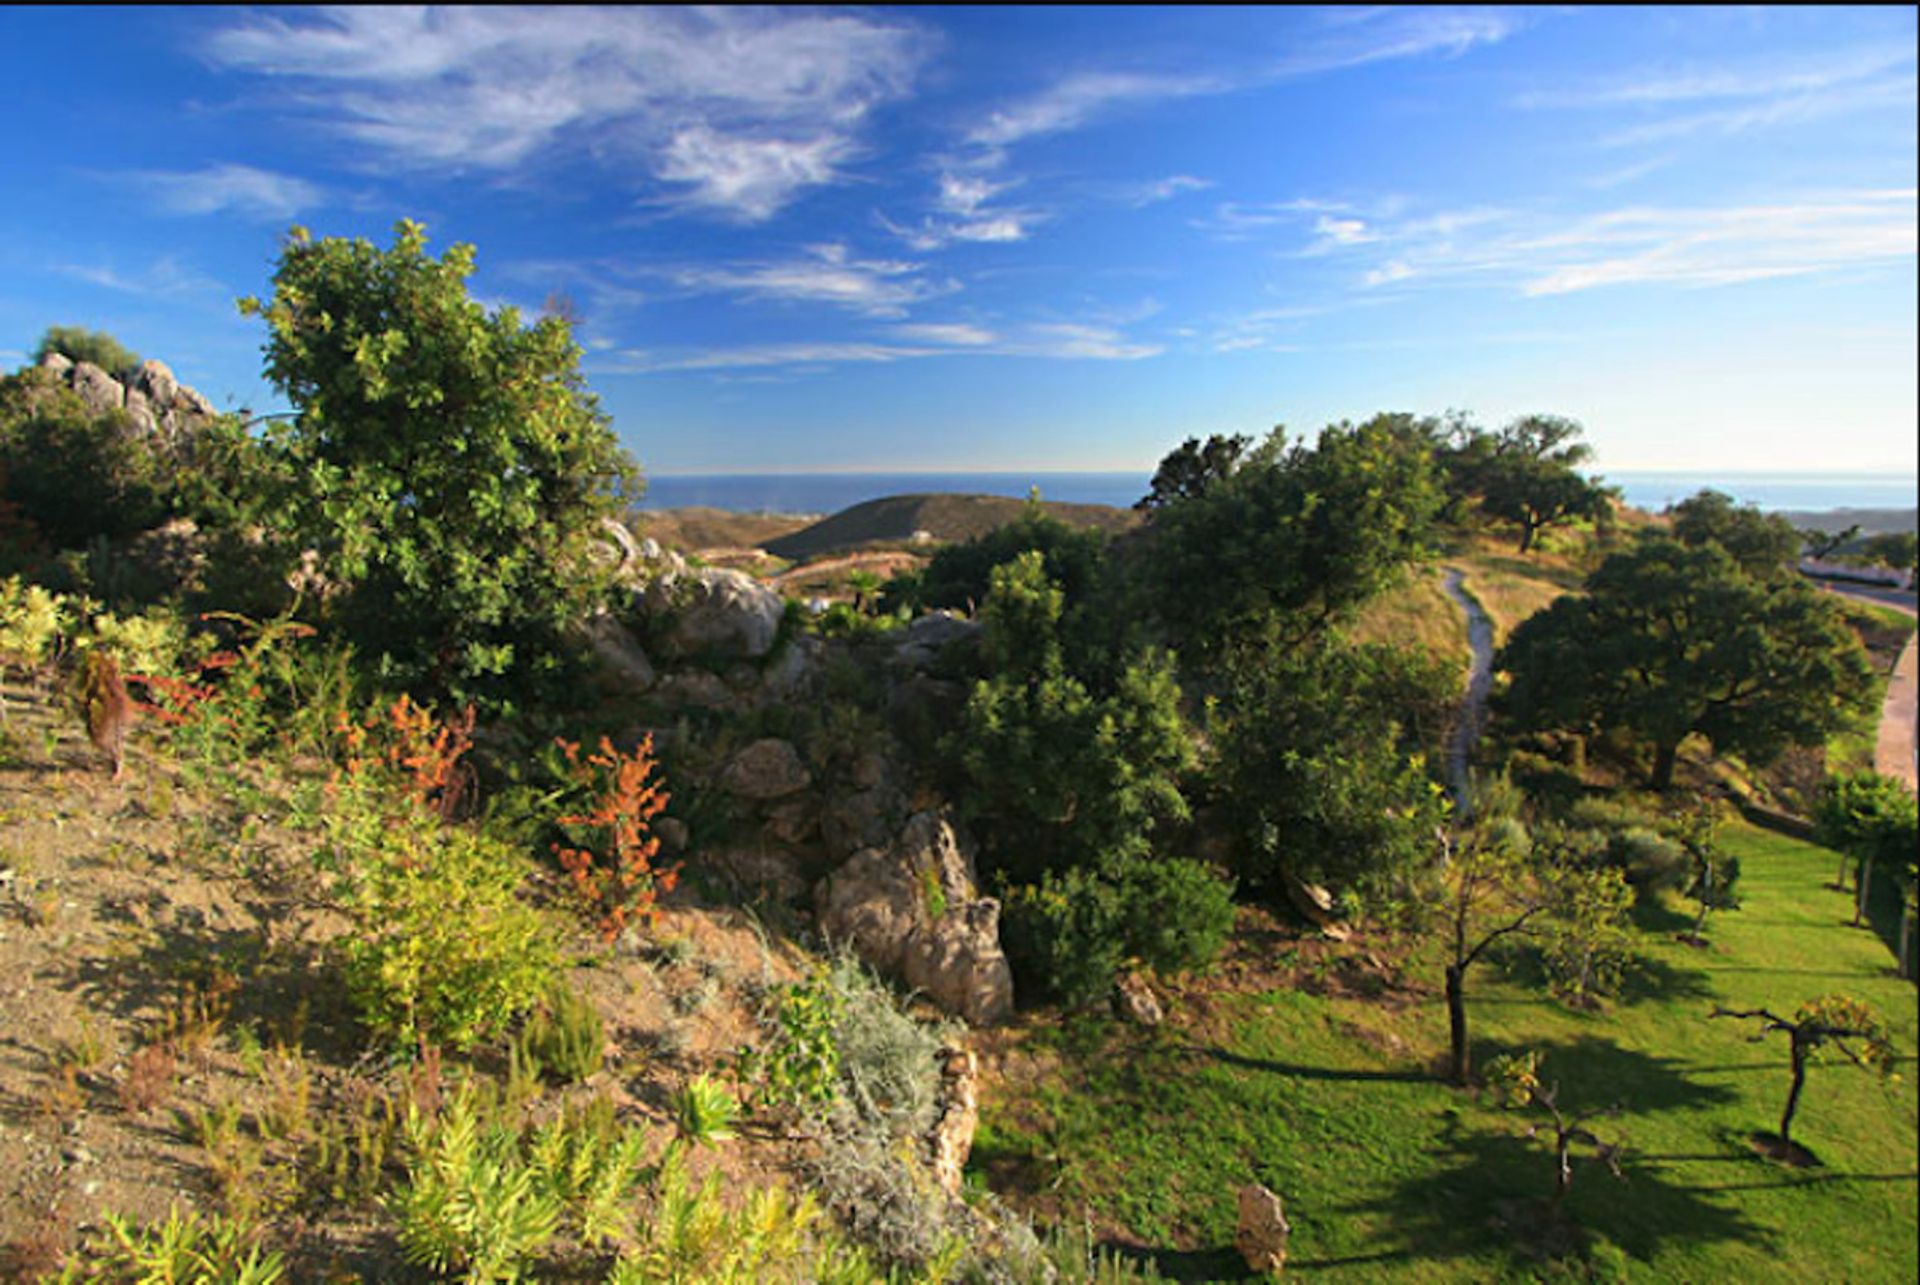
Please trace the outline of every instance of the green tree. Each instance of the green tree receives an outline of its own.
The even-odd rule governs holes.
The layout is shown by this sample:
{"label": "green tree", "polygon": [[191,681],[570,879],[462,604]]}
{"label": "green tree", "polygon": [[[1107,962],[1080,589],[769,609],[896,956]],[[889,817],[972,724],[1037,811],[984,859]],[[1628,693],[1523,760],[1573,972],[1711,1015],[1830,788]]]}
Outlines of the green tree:
{"label": "green tree", "polygon": [[1871,770],[1832,776],[1824,784],[1815,807],[1814,818],[1820,843],[1843,854],[1843,871],[1846,857],[1854,861],[1856,913],[1852,924],[1857,927],[1864,924],[1876,862],[1898,869],[1900,863],[1910,860],[1916,846],[1920,809],[1910,788],[1901,780]]}
{"label": "green tree", "polygon": [[1212,434],[1204,442],[1192,437],[1162,459],[1150,484],[1149,493],[1134,505],[1137,510],[1149,512],[1180,500],[1194,498],[1204,493],[1210,486],[1232,474],[1254,439],[1247,436]]}
{"label": "green tree", "polygon": [[56,549],[80,548],[97,537],[116,539],[142,531],[162,520],[168,512],[163,464],[147,438],[130,430],[121,412],[96,417],[77,394],[35,368],[0,378],[0,482],[12,507]]}
{"label": "green tree", "polygon": [[1815,527],[1801,528],[1799,532],[1802,550],[1807,557],[1818,560],[1823,560],[1833,555],[1852,542],[1860,535],[1861,527],[1856,523],[1837,531],[1826,531]]}
{"label": "green tree", "polygon": [[1499,707],[1520,731],[1619,729],[1653,748],[1651,783],[1658,790],[1670,788],[1679,745],[1688,735],[1701,734],[1718,750],[1765,763],[1792,744],[1817,744],[1858,717],[1872,699],[1872,676],[1864,651],[1835,601],[1796,583],[1770,587],[1742,574],[1730,555],[1715,542],[1692,548],[1660,537],[1610,557],[1587,579],[1585,596],[1565,596],[1521,624],[1495,661],[1511,677]]}
{"label": "green tree", "polygon": [[1737,505],[1731,496],[1706,489],[1670,508],[1669,514],[1673,537],[1691,548],[1715,543],[1726,551],[1745,574],[1760,580],[1777,579],[1791,573],[1802,543],[1802,534],[1783,516],[1763,513],[1753,505]]}
{"label": "green tree", "polygon": [[58,353],[75,362],[88,362],[117,377],[137,369],[143,363],[139,354],[127,348],[108,332],[87,330],[81,326],[49,326],[32,352],[35,364],[51,353]]}
{"label": "green tree", "polygon": [[984,854],[990,867],[1014,880],[1032,880],[1046,871],[1082,867],[1114,873],[1145,854],[1155,824],[1188,816],[1179,781],[1196,760],[1192,739],[1180,714],[1172,657],[1151,649],[1132,656],[1109,685],[1071,672],[1059,632],[1065,592],[1047,577],[1043,554],[1030,550],[994,572],[986,606],[983,650],[989,676],[976,683],[948,751],[968,781],[967,809],[981,824]]}
{"label": "green tree", "polygon": [[474,248],[457,244],[437,260],[427,254],[424,228],[403,220],[392,248],[293,230],[279,258],[271,300],[242,299],[241,308],[269,324],[265,371],[297,412],[275,434],[297,486],[288,493],[283,517],[290,530],[321,554],[326,572],[349,590],[340,618],[356,642],[393,680],[466,698],[507,701],[516,684],[555,665],[553,643],[562,628],[585,612],[604,583],[586,552],[597,519],[613,514],[634,471],[579,373],[580,352],[564,319],[549,316],[528,327],[512,307],[490,312],[467,295]]}
{"label": "green tree", "polygon": [[[1061,587],[1069,610],[1090,595],[1101,573],[1105,536],[1097,530],[1079,530],[1050,515],[1038,501],[1030,498],[1018,518],[983,535],[937,549],[916,582],[903,587],[912,607],[974,610],[987,599],[993,570],[1029,551],[1041,552],[1047,576]],[[882,609],[904,605],[891,592]]]}
{"label": "green tree", "polygon": [[1833,1048],[1861,1069],[1877,1068],[1883,1076],[1892,1073],[1893,1052],[1889,1034],[1883,1022],[1867,1005],[1846,995],[1829,995],[1801,1004],[1791,1021],[1766,1009],[1732,1010],[1716,1006],[1710,1016],[1760,1020],[1756,1041],[1776,1032],[1789,1034],[1792,1081],[1776,1135],[1783,1145],[1792,1146],[1791,1126],[1806,1080],[1808,1066],[1824,1048]]}
{"label": "green tree", "polygon": [[1576,470],[1591,457],[1591,447],[1575,440],[1584,432],[1579,422],[1556,415],[1531,415],[1512,422],[1492,438],[1490,454],[1475,461],[1484,510],[1493,516],[1520,525],[1519,551],[1528,553],[1541,531],[1577,520],[1605,521],[1611,518],[1613,491]]}
{"label": "green tree", "polygon": [[1441,791],[1427,770],[1426,748],[1407,721],[1410,691],[1435,694],[1452,674],[1398,649],[1329,644],[1306,651],[1265,656],[1244,655],[1231,664],[1211,729],[1217,783],[1238,834],[1241,872],[1248,883],[1268,893],[1284,887],[1287,877],[1352,893],[1384,886],[1423,863],[1431,852],[1432,834],[1446,814]]}
{"label": "green tree", "polygon": [[1408,565],[1426,555],[1434,518],[1444,501],[1427,439],[1385,415],[1357,427],[1344,424],[1327,427],[1313,446],[1290,444],[1278,429],[1233,472],[1195,496],[1157,510],[1140,571],[1150,610],[1168,629],[1185,656],[1206,661],[1236,648],[1298,647],[1315,640],[1398,579]]}
{"label": "green tree", "polygon": [[1916,566],[1916,555],[1920,540],[1913,531],[1878,533],[1865,542],[1863,551],[1867,557],[1878,564],[1900,569],[1913,570]]}

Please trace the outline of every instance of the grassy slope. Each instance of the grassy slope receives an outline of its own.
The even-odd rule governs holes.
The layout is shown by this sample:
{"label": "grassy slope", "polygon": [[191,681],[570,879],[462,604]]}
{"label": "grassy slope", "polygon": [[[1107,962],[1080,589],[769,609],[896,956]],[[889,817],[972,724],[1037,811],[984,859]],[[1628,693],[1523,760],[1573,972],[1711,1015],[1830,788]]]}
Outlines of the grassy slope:
{"label": "grassy slope", "polygon": [[[766,549],[782,557],[801,560],[882,542],[910,541],[916,531],[927,531],[939,542],[964,540],[981,535],[1018,518],[1028,501],[996,496],[935,494],[886,497],[856,505],[798,532],[765,542]],[[1119,532],[1138,524],[1139,514],[1110,506],[1042,501],[1048,514],[1070,525]]]}
{"label": "grassy slope", "polygon": [[1458,662],[1463,668],[1471,662],[1464,612],[1447,597],[1443,588],[1444,567],[1433,564],[1410,577],[1404,585],[1370,604],[1350,631],[1356,641],[1420,647],[1431,654]]}
{"label": "grassy slope", "polygon": [[[1747,907],[1712,924],[1713,948],[1698,952],[1673,942],[1668,921],[1640,937],[1647,968],[1637,991],[1602,1015],[1575,1013],[1485,967],[1470,989],[1478,1059],[1504,1047],[1541,1048],[1569,1106],[1624,1101],[1629,1111],[1617,1127],[1632,1146],[1625,1185],[1583,1165],[1567,1207],[1575,1222],[1627,1251],[1634,1279],[1912,1279],[1917,1259],[1913,987],[1888,975],[1889,957],[1871,934],[1842,927],[1845,897],[1824,887],[1832,858],[1813,846],[1740,826],[1732,833],[1745,867]],[[988,1088],[976,1165],[1026,1178],[1042,1207],[1088,1210],[1121,1241],[1147,1246],[1168,1274],[1200,1279],[1238,1276],[1232,1245],[1235,1187],[1256,1179],[1282,1193],[1295,1229],[1290,1264],[1356,1279],[1485,1279],[1537,1268],[1525,1249],[1528,1204],[1551,1186],[1551,1159],[1515,1116],[1494,1110],[1427,1077],[1446,1039],[1434,961],[1413,959],[1405,977],[1422,990],[1366,998],[1296,978],[1310,989],[1188,990],[1166,1028],[1144,1034],[1086,1019],[1026,1037],[1059,1058],[1062,1077],[1001,1079]],[[1754,1155],[1746,1135],[1775,1125],[1788,1077],[1781,1038],[1751,1044],[1748,1024],[1705,1019],[1713,1003],[1783,1009],[1835,989],[1868,998],[1893,1022],[1906,1081],[1889,1085],[1842,1064],[1815,1068],[1795,1131],[1826,1163],[1813,1171],[1786,1170]],[[1345,964],[1321,961],[1313,975],[1334,977]]]}

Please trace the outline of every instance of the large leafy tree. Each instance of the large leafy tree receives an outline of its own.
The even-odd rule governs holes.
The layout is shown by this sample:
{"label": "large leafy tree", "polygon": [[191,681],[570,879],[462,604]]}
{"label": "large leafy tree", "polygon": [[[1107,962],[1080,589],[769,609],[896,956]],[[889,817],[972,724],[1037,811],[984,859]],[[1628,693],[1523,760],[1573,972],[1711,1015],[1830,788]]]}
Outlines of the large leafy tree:
{"label": "large leafy tree", "polygon": [[1519,551],[1529,552],[1541,531],[1577,520],[1605,521],[1612,515],[1612,490],[1577,470],[1591,458],[1591,447],[1577,440],[1584,430],[1577,421],[1553,415],[1530,415],[1514,421],[1492,437],[1488,449],[1467,452],[1485,512],[1520,526]]}
{"label": "large leafy tree", "polygon": [[475,250],[458,244],[435,260],[421,225],[403,220],[388,250],[361,239],[320,239],[295,228],[279,258],[271,300],[242,299],[242,310],[267,320],[266,373],[296,411],[276,438],[299,484],[289,490],[282,517],[292,533],[320,553],[326,573],[347,589],[341,617],[357,643],[397,681],[464,698],[506,701],[519,683],[554,663],[553,638],[585,609],[601,585],[586,548],[597,518],[611,514],[633,470],[579,371],[580,350],[559,316],[526,325],[512,307],[489,311],[467,294]]}
{"label": "large leafy tree", "polygon": [[1241,654],[1229,668],[1225,690],[1215,704],[1216,779],[1239,836],[1240,871],[1248,882],[1267,891],[1282,887],[1288,877],[1350,893],[1385,886],[1427,860],[1434,830],[1446,819],[1444,798],[1427,770],[1421,710],[1445,704],[1457,690],[1457,671],[1413,653],[1380,646],[1354,647],[1329,643],[1290,654]]}
{"label": "large leafy tree", "polygon": [[1214,483],[1231,475],[1253,441],[1249,436],[1212,434],[1204,442],[1192,437],[1162,459],[1150,483],[1149,493],[1134,505],[1136,509],[1149,512],[1179,500],[1194,498],[1202,494]]}
{"label": "large leafy tree", "polygon": [[1855,719],[1871,698],[1872,678],[1865,652],[1833,600],[1797,584],[1771,585],[1746,576],[1717,542],[1691,547],[1659,537],[1610,557],[1587,581],[1585,596],[1566,596],[1521,624],[1495,662],[1512,677],[1501,708],[1520,730],[1621,730],[1653,749],[1653,788],[1670,788],[1679,744],[1691,734],[1704,735],[1717,749],[1765,763],[1793,744],[1817,743]]}
{"label": "large leafy tree", "polygon": [[1737,504],[1731,496],[1707,488],[1671,507],[1668,514],[1673,536],[1685,545],[1698,546],[1713,543],[1724,549],[1747,575],[1760,579],[1776,579],[1789,574],[1802,545],[1803,535],[1785,517],[1760,511],[1757,507]]}
{"label": "large leafy tree", "polygon": [[1165,624],[1184,653],[1204,660],[1236,648],[1294,648],[1310,643],[1398,579],[1408,565],[1425,554],[1434,519],[1444,500],[1426,436],[1408,429],[1401,417],[1381,417],[1359,426],[1328,426],[1313,445],[1290,443],[1278,429],[1236,469],[1190,497],[1157,509],[1142,566],[1152,614]]}
{"label": "large leafy tree", "polygon": [[1046,573],[1044,554],[1029,550],[994,572],[985,610],[984,655],[990,674],[975,685],[949,750],[968,781],[967,807],[980,822],[988,866],[1017,881],[1080,867],[1113,876],[1146,854],[1154,825],[1188,815],[1179,780],[1192,766],[1196,754],[1181,715],[1172,658],[1148,650],[1131,656],[1110,682],[1073,670],[1061,636],[1062,590]]}

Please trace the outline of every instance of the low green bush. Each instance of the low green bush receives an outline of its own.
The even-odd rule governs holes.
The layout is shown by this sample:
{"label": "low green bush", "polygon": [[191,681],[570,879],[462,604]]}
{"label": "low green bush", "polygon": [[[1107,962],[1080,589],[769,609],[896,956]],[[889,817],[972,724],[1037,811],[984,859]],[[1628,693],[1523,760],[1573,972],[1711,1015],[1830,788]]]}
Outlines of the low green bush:
{"label": "low green bush", "polygon": [[1203,862],[1182,858],[1138,862],[1127,871],[1121,885],[1122,916],[1127,952],[1164,974],[1206,967],[1217,957],[1231,931],[1234,915],[1234,881],[1219,876]]}
{"label": "low green bush", "polygon": [[1038,883],[1010,888],[1003,900],[1001,939],[1021,995],[1056,1001],[1073,1009],[1105,999],[1124,958],[1123,909],[1119,892],[1111,883],[1081,868],[1059,873],[1047,872]]}
{"label": "low green bush", "polygon": [[557,980],[542,1003],[533,1009],[516,1041],[516,1052],[523,1064],[538,1073],[550,1074],[565,1082],[584,1081],[600,1069],[604,1059],[605,1025],[594,1005],[565,982]]}
{"label": "low green bush", "polygon": [[425,1041],[463,1048],[510,1024],[552,991],[557,965],[553,932],[539,913],[516,898],[521,868],[514,851],[471,831],[440,826],[423,817],[395,817],[379,829],[379,847],[357,855],[343,884],[345,904],[356,925],[343,945],[349,993],[369,1027],[402,1047]]}
{"label": "low green bush", "polygon": [[115,1213],[106,1215],[104,1236],[68,1261],[59,1275],[52,1279],[62,1285],[144,1285],[148,1282],[193,1282],[197,1285],[274,1285],[288,1277],[280,1254],[261,1250],[256,1233],[249,1225],[217,1215],[206,1217],[174,1207],[165,1221],[139,1225]]}

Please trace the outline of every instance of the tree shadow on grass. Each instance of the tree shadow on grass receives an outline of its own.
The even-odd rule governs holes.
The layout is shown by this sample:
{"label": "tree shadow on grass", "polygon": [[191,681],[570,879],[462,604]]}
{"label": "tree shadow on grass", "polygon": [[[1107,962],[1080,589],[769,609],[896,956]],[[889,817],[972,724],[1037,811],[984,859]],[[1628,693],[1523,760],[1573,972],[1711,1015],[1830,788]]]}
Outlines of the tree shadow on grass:
{"label": "tree shadow on grass", "polygon": [[1178,1049],[1182,1053],[1245,1069],[1268,1072],[1297,1079],[1348,1082],[1422,1083],[1433,1080],[1433,1075],[1417,1070],[1395,1071],[1367,1070],[1333,1067],[1317,1067],[1245,1056],[1217,1046],[1187,1044]]}
{"label": "tree shadow on grass", "polygon": [[[1637,1162],[1629,1148],[1622,1162],[1624,1181],[1617,1181],[1599,1164],[1576,1159],[1574,1188],[1559,1209],[1550,1204],[1556,1169],[1550,1144],[1525,1136],[1522,1116],[1478,1130],[1452,1116],[1439,1142],[1438,1165],[1408,1180],[1383,1199],[1348,1210],[1387,1217],[1406,1251],[1421,1257],[1457,1258],[1503,1256],[1519,1269],[1547,1260],[1579,1256],[1595,1237],[1603,1237],[1636,1259],[1648,1262],[1669,1245],[1733,1242],[1767,1246],[1774,1233],[1702,1188],[1677,1183],[1659,1166]],[[1604,1121],[1595,1131],[1612,1137]]]}
{"label": "tree shadow on grass", "polygon": [[1630,1005],[1651,1001],[1702,1000],[1713,998],[1716,994],[1709,974],[1703,970],[1679,967],[1656,956],[1637,953],[1624,970],[1618,997],[1620,1003]]}
{"label": "tree shadow on grass", "polygon": [[1694,1109],[1733,1102],[1740,1096],[1733,1088],[1694,1079],[1708,1070],[1677,1059],[1629,1049],[1599,1036],[1588,1035],[1566,1040],[1518,1045],[1509,1050],[1483,1043],[1476,1048],[1476,1064],[1483,1066],[1498,1053],[1532,1051],[1541,1055],[1540,1070],[1543,1081],[1560,1085],[1559,1101],[1563,1110],[1573,1114],[1620,1105],[1630,1114],[1679,1109]]}

